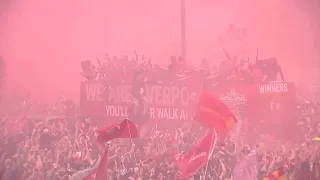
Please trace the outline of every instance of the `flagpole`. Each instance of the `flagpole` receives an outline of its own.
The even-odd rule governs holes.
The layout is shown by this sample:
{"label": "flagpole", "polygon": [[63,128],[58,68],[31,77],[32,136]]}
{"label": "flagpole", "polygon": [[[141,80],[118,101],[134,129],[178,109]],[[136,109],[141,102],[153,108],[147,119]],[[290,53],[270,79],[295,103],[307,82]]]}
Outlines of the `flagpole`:
{"label": "flagpole", "polygon": [[[215,130],[214,128],[213,130],[213,135],[212,136],[210,148],[211,148],[209,154],[208,153],[208,158],[206,167],[204,175],[204,179],[206,179],[207,169],[208,171],[209,160],[212,154],[214,146],[213,148],[213,144],[215,144],[217,139],[216,137],[217,137]],[[214,139],[215,137],[215,141]]]}
{"label": "flagpole", "polygon": [[[129,132],[131,144],[132,146],[134,144],[132,138],[131,130],[129,124],[129,123],[127,120],[127,124]],[[137,164],[136,155],[135,156],[135,151],[133,151],[134,161],[135,159],[135,164]],[[133,148],[135,148],[134,146]]]}

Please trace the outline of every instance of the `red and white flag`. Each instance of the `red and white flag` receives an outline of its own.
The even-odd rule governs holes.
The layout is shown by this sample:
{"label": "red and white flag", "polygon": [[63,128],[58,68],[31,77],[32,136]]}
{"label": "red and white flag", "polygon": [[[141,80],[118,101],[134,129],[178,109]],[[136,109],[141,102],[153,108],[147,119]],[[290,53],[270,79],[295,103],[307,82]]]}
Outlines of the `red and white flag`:
{"label": "red and white flag", "polygon": [[180,178],[187,178],[192,176],[197,173],[197,172],[200,168],[208,163],[208,160],[212,153],[215,146],[216,140],[217,137],[215,132],[211,132],[208,134],[191,148],[185,156],[179,163],[180,174],[181,174]]}

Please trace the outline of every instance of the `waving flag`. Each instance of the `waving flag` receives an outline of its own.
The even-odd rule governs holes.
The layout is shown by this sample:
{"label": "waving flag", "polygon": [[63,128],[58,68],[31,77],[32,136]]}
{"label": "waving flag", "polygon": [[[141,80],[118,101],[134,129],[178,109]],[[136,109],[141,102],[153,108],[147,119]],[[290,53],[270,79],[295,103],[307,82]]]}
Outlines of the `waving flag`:
{"label": "waving flag", "polygon": [[138,137],[138,131],[136,127],[133,122],[132,122],[127,119],[126,119],[119,124],[117,124],[111,125],[101,129],[98,129],[97,132],[99,133],[97,137],[97,143],[101,149],[103,143],[110,141],[117,138],[134,138]]}
{"label": "waving flag", "polygon": [[198,169],[199,169],[206,164],[207,164],[209,158],[212,154],[216,141],[216,132],[212,132],[207,135],[189,150],[189,151],[181,161],[179,161],[179,167],[181,175],[181,178],[186,178],[192,176],[197,173]]}
{"label": "waving flag", "polygon": [[105,150],[105,151],[104,155],[102,159],[95,175],[95,180],[106,180],[107,178],[108,162],[108,158],[109,158],[108,154],[108,150]]}
{"label": "waving flag", "polygon": [[215,128],[218,134],[222,137],[226,136],[229,131],[236,125],[237,121],[237,120],[228,107],[223,103],[216,97],[210,93],[205,91],[204,90],[201,95],[197,108],[196,115],[196,120],[210,127],[211,128]]}

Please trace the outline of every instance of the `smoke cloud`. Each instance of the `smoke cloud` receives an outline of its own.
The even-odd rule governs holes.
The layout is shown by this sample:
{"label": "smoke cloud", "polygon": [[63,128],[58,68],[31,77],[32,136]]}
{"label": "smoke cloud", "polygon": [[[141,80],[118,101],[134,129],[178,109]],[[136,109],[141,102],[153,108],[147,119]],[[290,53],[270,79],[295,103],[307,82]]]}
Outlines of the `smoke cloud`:
{"label": "smoke cloud", "polygon": [[[6,90],[10,97],[18,97],[29,92],[34,98],[44,101],[53,101],[59,96],[67,96],[77,101],[79,97],[79,87],[81,67],[80,62],[88,59],[95,61],[96,56],[103,57],[105,52],[111,55],[126,54],[132,56],[135,49],[138,53],[152,58],[153,62],[164,66],[169,63],[169,55],[180,55],[180,1],[165,0],[159,1],[136,0],[132,1],[124,0],[91,1],[87,0],[65,0],[50,1],[28,0],[19,1],[5,0],[0,3],[1,18],[0,23],[0,54],[5,59],[7,66]],[[260,51],[261,58],[276,57],[281,64],[287,80],[296,82],[307,81],[311,83],[319,81],[319,71],[316,67],[320,68],[319,53],[320,46],[319,37],[319,6],[316,1],[301,2],[289,0],[280,1],[276,0],[263,1],[247,0],[202,0],[196,1],[186,0],[186,10],[188,63],[195,66],[205,57],[214,65],[225,58],[221,49],[225,46],[233,46],[229,44],[222,44],[218,39],[224,35],[230,23],[237,27],[246,29],[248,37],[242,50],[243,57],[249,56],[253,61],[257,47]]]}

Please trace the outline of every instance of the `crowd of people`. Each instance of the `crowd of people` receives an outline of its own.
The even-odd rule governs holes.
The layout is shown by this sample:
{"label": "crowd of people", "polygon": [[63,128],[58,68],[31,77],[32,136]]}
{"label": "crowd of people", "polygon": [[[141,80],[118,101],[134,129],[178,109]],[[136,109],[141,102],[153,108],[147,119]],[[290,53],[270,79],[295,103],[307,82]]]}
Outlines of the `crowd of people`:
{"label": "crowd of people", "polygon": [[[28,103],[23,103],[27,106],[18,111],[19,116],[7,115],[1,118],[0,127],[0,178],[4,180],[43,180],[72,179],[72,175],[78,171],[95,167],[101,157],[96,142],[96,127],[107,125],[94,119],[84,118],[74,111],[66,116],[62,116],[63,110],[58,112],[56,106],[44,108],[45,116],[37,119],[28,115]],[[285,142],[277,140],[270,135],[262,135],[256,138],[255,143],[248,144],[230,138],[218,139],[214,152],[207,165],[203,166],[192,179],[221,180],[233,179],[233,172],[239,162],[252,152],[256,153],[256,163],[253,171],[247,170],[248,177],[259,180],[279,167],[284,167],[288,179],[297,180],[313,180],[320,179],[320,142],[316,137],[320,136],[320,122],[318,117],[320,110],[318,104],[304,101],[297,106],[296,112],[299,122],[294,122],[300,127],[299,138]],[[173,131],[168,131],[165,125],[150,123],[139,127],[140,137],[133,139],[118,139],[110,142],[109,149],[108,180],[174,180],[179,173],[176,161],[184,155],[192,145],[204,136],[206,131],[205,127],[196,126],[192,123],[186,123]],[[92,77],[84,72],[84,76],[90,80],[112,81],[112,77],[127,77],[121,79],[130,79],[133,75],[135,70],[147,74],[152,71],[152,75],[146,76],[149,80],[159,81],[154,70],[164,71],[159,67],[152,65],[150,61],[138,62],[137,57],[131,61],[126,57],[112,59],[107,56],[108,61],[104,63],[99,62],[101,68],[94,68],[97,73]],[[178,60],[173,59],[168,72],[183,72],[190,71],[182,59]],[[209,71],[209,75],[213,72],[219,74],[219,70],[214,68]],[[63,109],[70,109],[70,103],[65,103]],[[244,69],[248,69],[248,64],[243,64]],[[111,72],[113,76],[109,76],[106,74]],[[52,117],[53,112],[57,113]],[[120,76],[115,76],[117,72]]]}
{"label": "crowd of people", "polygon": [[[10,117],[2,118],[1,129],[1,173],[3,180],[36,179],[53,179],[70,179],[75,172],[95,166],[100,156],[98,148],[95,143],[96,127],[89,119],[82,119],[74,117],[70,119],[60,118],[46,119],[35,121],[31,119],[19,119],[17,123],[23,124],[22,120],[27,122],[18,131],[10,132]],[[198,177],[209,179],[232,179],[233,169],[241,159],[254,150],[257,154],[257,178],[261,179],[266,174],[281,166],[285,167],[287,175],[291,179],[301,180],[316,179],[320,178],[320,149],[317,140],[312,141],[312,138],[320,135],[320,124],[317,117],[318,108],[309,104],[299,109],[301,132],[303,136],[300,141],[280,142],[269,137],[260,137],[255,145],[246,145],[229,139],[221,140],[216,144],[215,151],[208,164],[198,171]],[[198,140],[205,135],[203,127],[195,128],[185,125],[171,133],[160,126],[145,127],[141,126],[139,139],[121,139],[110,141],[109,154],[110,154],[108,175],[109,179],[175,179],[178,169],[175,163],[177,158],[182,155]]]}
{"label": "crowd of people", "polygon": [[161,67],[158,65],[154,64],[150,58],[147,60],[143,54],[140,58],[135,51],[135,56],[130,60],[128,57],[123,55],[119,57],[115,56],[112,59],[107,53],[103,59],[97,59],[97,65],[93,65],[91,61],[86,61],[82,62],[82,74],[88,81],[100,81],[109,83],[114,81],[118,82],[119,78],[123,82],[131,82],[138,74],[144,76],[146,81],[156,83],[167,83],[176,82],[185,79],[191,75],[202,76],[204,79],[217,81],[232,80],[239,80],[251,83],[259,83],[265,81],[275,81],[279,72],[283,81],[285,80],[280,66],[277,62],[276,58],[271,58],[255,61],[257,62],[251,62],[248,60],[239,60],[235,57],[230,57],[228,53],[225,51],[228,60],[224,61],[221,61],[219,65],[211,65],[207,59],[202,59],[198,67],[189,66],[182,57],[171,56],[169,65],[165,68]]}
{"label": "crowd of people", "polygon": [[130,82],[139,74],[145,76],[148,82],[171,82],[178,78],[174,74],[183,74],[192,72],[194,69],[187,67],[182,59],[175,57],[171,57],[171,62],[167,69],[161,67],[152,63],[151,59],[146,60],[144,56],[140,57],[136,54],[133,59],[129,60],[128,56],[114,57],[112,58],[106,53],[104,60],[98,60],[97,66],[93,65],[90,61],[86,61],[82,62],[83,75],[87,80],[92,81],[108,82],[108,83],[121,80],[123,82]]}

